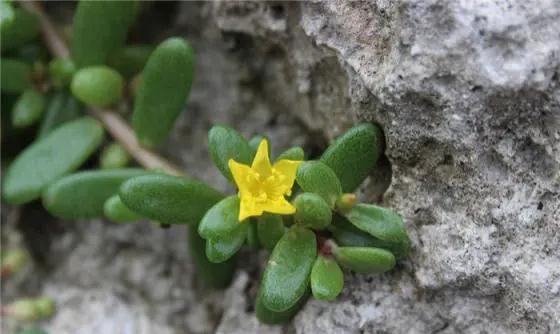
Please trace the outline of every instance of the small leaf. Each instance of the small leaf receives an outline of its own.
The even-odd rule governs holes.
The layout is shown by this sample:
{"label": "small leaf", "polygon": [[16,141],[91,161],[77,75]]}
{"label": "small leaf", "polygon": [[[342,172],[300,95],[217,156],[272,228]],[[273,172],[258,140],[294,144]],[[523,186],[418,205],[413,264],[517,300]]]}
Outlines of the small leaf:
{"label": "small leaf", "polygon": [[373,205],[363,204],[356,204],[345,216],[354,226],[361,230],[370,234],[376,238],[391,244],[391,249],[395,254],[399,258],[405,257],[408,253],[410,248],[410,241],[402,219],[397,213],[389,209]]}
{"label": "small leaf", "polygon": [[247,240],[247,245],[254,249],[259,249],[261,245],[260,244],[258,237],[257,225],[257,221],[253,219],[250,219],[249,224],[249,226],[247,231],[247,235],[246,242]]}
{"label": "small leaf", "polygon": [[16,59],[2,58],[0,61],[1,67],[0,76],[1,80],[0,84],[0,88],[3,93],[20,93],[31,87],[31,67],[26,63]]}
{"label": "small leaf", "polygon": [[280,154],[277,158],[276,161],[282,160],[286,160],[303,161],[305,157],[305,154],[302,148],[297,146],[289,149]]}
{"label": "small leaf", "polygon": [[[6,25],[2,24],[2,29],[0,29],[1,48],[2,52],[9,50],[14,50],[26,44],[36,38],[39,34],[39,23],[37,17],[33,14],[21,8],[15,8],[13,11],[13,18],[11,23]],[[2,64],[2,71],[4,71],[4,64]]]}
{"label": "small leaf", "polygon": [[370,124],[361,124],[352,128],[336,140],[323,154],[320,160],[328,166],[334,171],[341,183],[343,192],[347,193],[355,191],[357,187],[361,184],[373,169],[379,156],[382,152],[384,143],[382,133],[378,126]]}
{"label": "small leaf", "polygon": [[238,132],[230,128],[222,126],[213,126],[208,133],[209,149],[212,160],[216,166],[220,171],[228,180],[233,181],[233,178],[229,169],[228,162],[231,158],[232,159],[240,163],[250,165],[253,158],[253,152],[246,139],[241,136]]}
{"label": "small leaf", "polygon": [[118,223],[140,221],[142,217],[137,214],[124,205],[118,195],[114,195],[105,201],[103,208],[103,212],[106,217],[110,220]]}
{"label": "small leaf", "polygon": [[262,245],[268,250],[272,250],[285,233],[285,227],[281,216],[267,213],[264,213],[262,216],[258,217],[257,230],[259,240]]}
{"label": "small leaf", "polygon": [[289,229],[276,245],[272,253],[268,262],[263,276],[261,288],[261,296],[263,304],[266,308],[272,311],[279,312],[286,311],[296,304],[298,300],[302,297],[309,283],[309,277],[312,266],[316,258],[317,251],[316,238],[313,232],[301,226],[295,225]]}
{"label": "small leaf", "polygon": [[51,79],[54,86],[59,88],[66,87],[71,83],[73,75],[76,71],[76,67],[72,60],[68,58],[55,58],[49,62],[48,68]]}
{"label": "small leaf", "polygon": [[296,179],[297,183],[304,191],[320,195],[329,205],[331,209],[342,192],[340,183],[335,173],[327,166],[321,162],[317,161],[306,161],[301,164],[297,170]]}
{"label": "small leaf", "polygon": [[67,123],[53,131],[48,135],[27,147],[14,161],[7,170],[3,187],[3,194],[7,202],[14,204],[22,204],[38,198],[45,187],[60,177],[78,168],[99,146],[103,138],[103,129],[99,123],[91,118],[85,117],[78,120]]}
{"label": "small leaf", "polygon": [[113,53],[109,56],[108,64],[115,69],[125,77],[130,78],[136,74],[141,72],[143,69],[155,47],[152,45],[127,45]]}
{"label": "small leaf", "polygon": [[[225,240],[224,239],[216,240],[206,239],[206,255],[209,261],[213,263],[222,263],[232,258],[242,246],[245,239],[235,238]],[[247,224],[243,224],[246,225],[243,229],[246,233]]]}
{"label": "small leaf", "polygon": [[256,316],[261,323],[272,325],[281,324],[285,323],[291,320],[303,306],[304,306],[308,299],[310,294],[308,289],[306,289],[302,297],[292,306],[288,309],[284,311],[279,312],[271,311],[263,304],[261,295],[260,291],[255,302],[255,312]]}
{"label": "small leaf", "polygon": [[24,128],[32,125],[40,119],[44,111],[46,102],[45,97],[34,89],[28,89],[22,94],[21,94],[12,110],[12,123],[15,128]]}
{"label": "small leaf", "polygon": [[333,249],[333,254],[335,255],[336,259],[341,265],[358,273],[382,273],[390,270],[395,266],[396,260],[392,253],[384,249],[368,247],[337,247]]}
{"label": "small leaf", "polygon": [[142,82],[135,94],[134,109],[132,120],[134,130],[140,142],[144,145],[150,147],[156,146],[165,140],[172,129],[177,118],[183,109],[192,84],[194,67],[194,56],[193,51],[189,44],[181,38],[169,38],[160,44],[150,56],[142,73]]}
{"label": "small leaf", "polygon": [[331,223],[332,217],[331,209],[321,196],[314,193],[302,193],[295,198],[294,205],[297,208],[294,216],[295,222],[304,226],[315,229],[324,229]]}
{"label": "small leaf", "polygon": [[123,92],[124,82],[122,76],[117,72],[106,66],[94,66],[81,69],[73,77],[71,85],[71,90],[74,96],[84,103],[91,106],[98,107],[107,107],[117,102],[121,97]]}
{"label": "small leaf", "polygon": [[228,286],[232,279],[235,269],[235,256],[226,261],[221,263],[212,263],[207,258],[205,249],[206,247],[206,241],[199,236],[196,225],[191,225],[189,228],[189,245],[194,264],[195,264],[196,270],[201,282],[205,285],[211,288],[224,288]]}
{"label": "small leaf", "polygon": [[168,224],[198,224],[204,215],[212,206],[224,197],[217,191],[205,184],[191,179],[166,175],[152,174],[133,178],[127,181],[121,186],[119,194],[121,199],[125,205],[135,212],[142,216]]}
{"label": "small leaf", "polygon": [[313,295],[316,299],[330,301],[335,299],[342,291],[344,283],[343,273],[336,261],[331,258],[320,255],[316,260],[311,271],[311,287]]}
{"label": "small leaf", "polygon": [[151,172],[141,169],[129,169],[99,170],[81,172],[69,175],[59,179],[47,187],[43,194],[43,205],[52,215],[65,219],[77,219],[96,218],[103,217],[104,213],[104,205],[108,198],[117,193],[122,183],[131,178],[146,174]]}
{"label": "small leaf", "polygon": [[122,168],[129,164],[131,158],[129,154],[122,146],[117,143],[113,142],[104,148],[101,153],[100,160],[100,167],[103,169],[107,169]]}
{"label": "small leaf", "polygon": [[40,126],[38,134],[38,138],[43,138],[54,129],[62,124],[79,118],[83,113],[83,105],[69,93],[64,91],[58,91],[50,99],[47,106],[46,111]]}

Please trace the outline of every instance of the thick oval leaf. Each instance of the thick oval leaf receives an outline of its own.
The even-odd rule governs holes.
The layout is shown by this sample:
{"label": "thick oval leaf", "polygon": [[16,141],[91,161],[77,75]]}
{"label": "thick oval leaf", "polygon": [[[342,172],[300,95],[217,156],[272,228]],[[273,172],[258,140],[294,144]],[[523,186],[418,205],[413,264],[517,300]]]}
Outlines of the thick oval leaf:
{"label": "thick oval leaf", "polygon": [[233,178],[229,169],[228,162],[231,158],[237,162],[249,165],[251,164],[254,154],[246,139],[234,129],[222,126],[213,126],[208,133],[209,149],[212,160],[216,166],[220,171],[228,180],[233,181]]}
{"label": "thick oval leaf", "polygon": [[303,161],[305,157],[305,154],[302,148],[297,146],[289,149],[285,151],[278,156],[276,160],[288,160]]}
{"label": "thick oval leaf", "polygon": [[27,89],[31,86],[31,67],[27,64],[17,59],[3,58],[0,61],[1,66],[0,77],[0,88],[3,93],[20,93]]}
{"label": "thick oval leaf", "polygon": [[[232,238],[224,240],[225,239],[216,240],[206,239],[206,255],[209,261],[213,263],[222,263],[232,258],[238,251],[243,245],[245,238]],[[248,224],[244,224],[244,226],[242,229],[246,234]]]}
{"label": "thick oval leaf", "polygon": [[328,166],[321,162],[317,161],[306,161],[299,166],[296,175],[296,180],[298,184],[304,191],[319,194],[328,203],[330,207],[334,207],[336,200],[341,194],[342,192],[340,183],[335,173]]}
{"label": "thick oval leaf", "polygon": [[332,210],[322,197],[314,193],[302,193],[295,198],[294,203],[296,210],[294,217],[296,223],[315,229],[324,229],[331,223],[332,217]]}
{"label": "thick oval leaf", "polygon": [[344,267],[352,270],[358,273],[382,273],[392,269],[395,265],[396,261],[392,253],[384,249],[368,247],[338,247],[333,249],[333,253],[335,256],[338,263]]}
{"label": "thick oval leaf", "polygon": [[258,320],[262,323],[272,325],[282,324],[290,321],[305,304],[308,299],[310,294],[307,288],[303,296],[291,307],[285,311],[277,312],[270,310],[263,304],[261,294],[259,291],[255,304],[255,313]]}
{"label": "thick oval leaf", "polygon": [[48,135],[29,146],[17,157],[7,170],[3,188],[4,197],[8,203],[21,204],[38,198],[45,187],[55,180],[79,167],[99,146],[103,138],[103,130],[100,124],[89,116],[72,122],[59,127]]}
{"label": "thick oval leaf", "polygon": [[100,167],[103,169],[108,169],[121,168],[125,167],[129,163],[131,159],[130,155],[122,146],[117,143],[113,142],[104,148],[101,153],[100,160]]}
{"label": "thick oval leaf", "polygon": [[15,8],[13,11],[13,18],[11,24],[7,25],[2,24],[2,29],[0,29],[1,49],[3,51],[16,49],[26,44],[38,36],[39,32],[39,22],[36,16],[21,8]]}
{"label": "thick oval leaf", "polygon": [[281,239],[285,232],[285,228],[283,220],[281,216],[267,213],[264,213],[262,216],[258,217],[257,229],[258,237],[260,242],[266,249],[271,250],[276,246],[277,242]]}
{"label": "thick oval leaf", "polygon": [[107,199],[117,193],[121,184],[128,179],[149,173],[148,171],[141,169],[117,169],[113,170],[101,170],[81,172],[66,176],[49,185],[43,193],[43,205],[52,215],[65,219],[81,219],[102,217],[104,214],[104,205]]}
{"label": "thick oval leaf", "polygon": [[192,48],[181,38],[170,38],[161,43],[150,56],[142,73],[142,81],[135,95],[134,111],[132,119],[134,130],[139,140],[143,145],[152,146],[160,144],[168,135],[172,129],[176,119],[184,108],[193,78],[194,64],[194,57]]}
{"label": "thick oval leaf", "polygon": [[383,241],[390,243],[390,249],[394,252],[397,257],[401,258],[408,254],[410,247],[410,240],[404,226],[402,218],[392,210],[373,205],[365,204],[356,204],[345,216],[349,222],[359,229]]}
{"label": "thick oval leaf", "polygon": [[362,124],[352,128],[334,142],[323,154],[320,160],[332,169],[339,179],[342,186],[342,191],[346,193],[355,191],[357,187],[361,184],[373,169],[379,156],[382,152],[384,143],[382,133],[378,126],[370,124]]}
{"label": "thick oval leaf", "polygon": [[344,283],[343,273],[336,261],[329,257],[319,256],[316,260],[313,266],[310,277],[311,283],[311,287],[313,295],[316,299],[330,301],[335,299],[342,291]]}
{"label": "thick oval leaf", "polygon": [[311,231],[301,226],[295,225],[289,229],[276,245],[271,255],[263,275],[261,290],[261,296],[264,306],[271,311],[280,312],[290,309],[301,298],[309,284],[309,277],[312,267],[317,255],[316,235]]}
{"label": "thick oval leaf", "polygon": [[107,107],[117,102],[122,97],[124,83],[123,79],[119,73],[112,69],[106,66],[93,66],[80,69],[73,77],[71,85],[71,90],[74,96],[87,105],[98,107]]}
{"label": "thick oval leaf", "polygon": [[46,102],[46,98],[34,89],[28,89],[22,94],[21,94],[12,110],[12,123],[15,128],[24,128],[32,125],[40,119],[44,111]]}
{"label": "thick oval leaf", "polygon": [[137,214],[124,205],[121,200],[119,196],[115,194],[105,201],[103,208],[103,212],[105,216],[110,220],[114,222],[120,223],[127,222],[132,222],[137,221],[143,218]]}
{"label": "thick oval leaf", "polygon": [[128,45],[116,51],[109,57],[108,64],[115,69],[125,77],[129,78],[142,71],[151,54],[155,48],[153,45]]}
{"label": "thick oval leaf", "polygon": [[41,123],[38,135],[38,138],[42,138],[52,131],[54,129],[60,125],[78,118],[83,114],[83,105],[69,93],[65,91],[58,91],[50,99],[47,106],[45,114]]}
{"label": "thick oval leaf", "polygon": [[217,191],[203,183],[190,179],[166,175],[153,174],[138,177],[128,180],[121,186],[119,194],[121,199],[125,205],[142,216],[168,224],[197,224],[204,215],[212,206],[224,197]]}
{"label": "thick oval leaf", "polygon": [[1,1],[0,4],[0,31],[1,33],[4,29],[8,29],[8,28],[13,22],[15,18],[14,8],[13,8],[11,3],[7,1]]}
{"label": "thick oval leaf", "polygon": [[247,245],[254,249],[259,249],[261,245],[260,246],[260,242],[258,238],[257,221],[253,219],[250,219],[249,224],[247,231],[247,237],[246,239]]}
{"label": "thick oval leaf", "polygon": [[99,1],[88,1],[82,0],[78,4],[74,17],[72,29],[72,42],[71,48],[72,58],[79,69],[88,66],[104,64],[111,53],[122,46],[125,40],[129,27],[135,18],[138,10],[138,5],[137,1],[113,1],[109,0]]}
{"label": "thick oval leaf", "polygon": [[189,246],[198,277],[205,286],[218,289],[227,287],[231,281],[235,270],[235,256],[226,261],[221,263],[212,263],[207,258],[205,249],[206,247],[206,241],[199,236],[196,225],[191,225],[189,228]]}

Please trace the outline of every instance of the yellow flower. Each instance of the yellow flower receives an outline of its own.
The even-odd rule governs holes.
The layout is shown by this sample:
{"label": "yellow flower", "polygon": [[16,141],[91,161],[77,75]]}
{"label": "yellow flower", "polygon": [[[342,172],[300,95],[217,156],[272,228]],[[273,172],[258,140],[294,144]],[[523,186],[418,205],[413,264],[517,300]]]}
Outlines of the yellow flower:
{"label": "yellow flower", "polygon": [[247,218],[253,216],[260,216],[265,212],[281,214],[294,214],[295,208],[285,199],[285,195],[290,195],[293,184],[295,180],[296,171],[301,161],[285,160],[279,160],[272,166],[269,159],[268,148],[268,144],[266,140],[262,140],[259,145],[257,152],[251,166],[239,163],[231,159],[228,162],[229,167],[239,191],[240,200],[239,221],[241,222]]}

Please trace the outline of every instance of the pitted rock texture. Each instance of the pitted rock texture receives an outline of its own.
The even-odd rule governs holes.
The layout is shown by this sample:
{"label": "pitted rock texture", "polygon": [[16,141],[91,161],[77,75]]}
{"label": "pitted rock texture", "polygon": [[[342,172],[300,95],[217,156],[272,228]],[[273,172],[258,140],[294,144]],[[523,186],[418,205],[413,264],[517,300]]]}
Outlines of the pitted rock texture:
{"label": "pitted rock texture", "polygon": [[[193,43],[197,60],[196,78],[186,110],[162,152],[185,167],[188,173],[226,191],[234,191],[209,162],[206,133],[213,123],[230,124],[248,136],[265,132],[277,153],[293,145],[302,145],[313,158],[335,137],[357,122],[378,122],[386,133],[386,151],[377,169],[360,190],[360,199],[394,208],[403,215],[414,245],[411,255],[392,272],[381,276],[357,275],[347,272],[344,292],[336,301],[328,303],[311,300],[288,326],[270,327],[258,324],[251,309],[258,277],[266,258],[266,251],[256,255],[244,250],[242,264],[231,287],[225,293],[202,291],[196,282],[181,226],[169,231],[150,224],[117,225],[99,221],[38,224],[28,212],[23,225],[3,224],[3,240],[24,239],[40,261],[32,267],[37,275],[11,283],[20,295],[51,294],[64,309],[44,325],[53,333],[86,333],[89,327],[112,333],[551,333],[560,332],[560,24],[560,2],[419,0],[353,2],[341,1],[312,2],[219,2],[160,4],[150,7],[154,14],[166,5],[165,31],[153,34],[154,39],[179,33]],[[12,299],[14,295],[3,286],[3,296]]]}

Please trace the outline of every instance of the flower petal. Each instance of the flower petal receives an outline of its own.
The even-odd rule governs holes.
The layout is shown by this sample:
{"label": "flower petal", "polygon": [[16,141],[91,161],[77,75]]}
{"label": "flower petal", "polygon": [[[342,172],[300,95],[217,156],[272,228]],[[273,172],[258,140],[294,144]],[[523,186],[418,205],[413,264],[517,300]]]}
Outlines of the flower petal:
{"label": "flower petal", "polygon": [[256,204],[253,199],[253,198],[246,196],[240,195],[241,199],[240,204],[239,217],[238,215],[239,222],[242,222],[249,217],[254,216],[258,216],[262,215],[263,211],[261,207],[256,205],[254,204]]}
{"label": "flower petal", "polygon": [[295,213],[295,207],[291,204],[283,197],[279,197],[279,198],[275,200],[271,200],[264,203],[262,207],[264,212],[265,211],[270,213],[285,214],[291,214]]}
{"label": "flower petal", "polygon": [[287,160],[279,160],[274,164],[273,169],[275,170],[284,176],[281,185],[287,189],[291,189],[296,177],[296,173],[297,169],[302,162],[303,161]]}
{"label": "flower petal", "polygon": [[247,177],[251,171],[251,169],[249,166],[239,163],[232,159],[228,160],[228,165],[233,177],[236,184],[240,192],[245,193],[248,189]]}
{"label": "flower petal", "polygon": [[269,158],[269,154],[268,143],[266,139],[263,139],[260,143],[254,159],[252,163],[251,168],[252,169],[263,177],[269,177],[272,173],[272,167]]}

